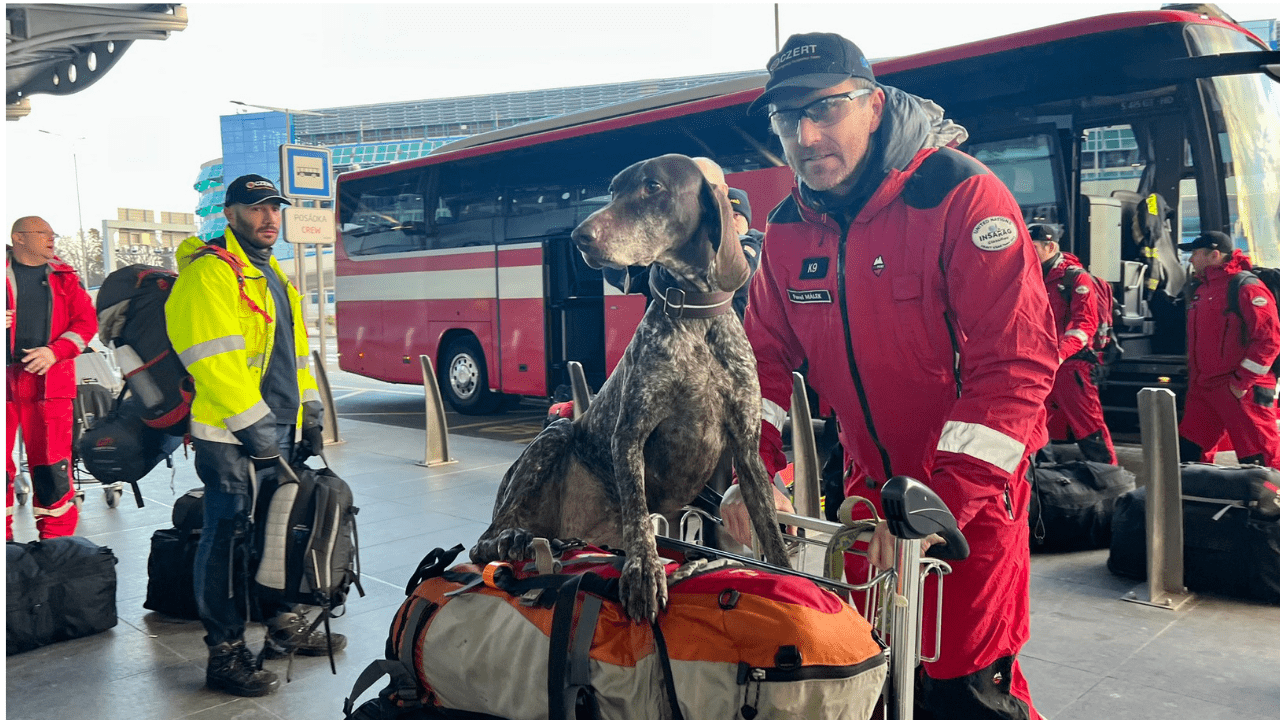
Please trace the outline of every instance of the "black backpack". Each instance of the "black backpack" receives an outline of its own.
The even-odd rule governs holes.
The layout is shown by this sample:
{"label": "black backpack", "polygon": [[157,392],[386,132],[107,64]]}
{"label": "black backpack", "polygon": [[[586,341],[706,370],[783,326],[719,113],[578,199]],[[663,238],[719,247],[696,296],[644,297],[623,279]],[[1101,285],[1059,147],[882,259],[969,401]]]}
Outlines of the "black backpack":
{"label": "black backpack", "polygon": [[[1274,302],[1276,298],[1280,298],[1280,268],[1254,267],[1250,270],[1243,270],[1231,277],[1228,284],[1227,303],[1227,310],[1243,318],[1239,305],[1239,290],[1246,284],[1262,283],[1271,294]],[[1271,367],[1272,374],[1280,377],[1280,356]],[[1247,343],[1248,338],[1244,337],[1241,341]],[[1242,335],[1246,332],[1242,325]]]}
{"label": "black backpack", "polygon": [[173,350],[167,331],[164,308],[177,276],[174,272],[158,267],[136,264],[115,270],[104,279],[96,301],[100,337],[114,352],[128,389],[141,405],[140,420],[147,427],[181,436],[186,433],[194,386],[180,359]]}
{"label": "black backpack", "polygon": [[279,473],[262,484],[256,504],[254,525],[259,556],[254,586],[256,594],[264,600],[315,606],[322,610],[309,629],[314,630],[322,621],[328,631],[328,621],[345,602],[352,584],[364,596],[359,579],[358,539],[355,518],[358,512],[349,485],[326,467],[317,471],[302,464],[289,468],[281,461]]}
{"label": "black backpack", "polygon": [[102,483],[126,482],[131,484],[138,507],[143,507],[143,501],[137,483],[164,459],[172,467],[171,454],[182,444],[182,438],[146,425],[147,410],[136,395],[124,395],[115,402],[115,407],[103,418],[99,419],[79,436],[76,446],[79,457],[90,474]]}

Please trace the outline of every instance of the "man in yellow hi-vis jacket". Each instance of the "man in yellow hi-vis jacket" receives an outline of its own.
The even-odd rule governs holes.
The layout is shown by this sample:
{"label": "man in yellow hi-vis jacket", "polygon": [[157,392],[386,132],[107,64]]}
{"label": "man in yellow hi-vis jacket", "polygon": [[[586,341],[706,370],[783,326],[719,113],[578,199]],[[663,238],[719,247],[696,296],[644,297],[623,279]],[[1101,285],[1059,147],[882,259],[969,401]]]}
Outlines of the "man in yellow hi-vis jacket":
{"label": "man in yellow hi-vis jacket", "polygon": [[[231,595],[236,578],[235,547],[247,534],[250,503],[250,473],[255,467],[260,481],[283,460],[297,462],[321,453],[323,408],[314,378],[308,368],[309,346],[298,294],[271,253],[281,225],[281,204],[289,204],[270,181],[258,175],[245,175],[228,185],[224,213],[229,224],[224,236],[206,242],[190,237],[177,250],[179,275],[165,308],[170,341],[196,383],[190,425],[197,473],[205,486],[203,532],[195,559],[194,580],[197,604],[210,654],[205,678],[208,688],[250,697],[272,693],[279,684],[274,673],[259,668],[245,642],[244,604]],[[266,655],[327,653],[328,639],[323,631],[308,632],[306,617],[289,606],[261,607],[267,626]],[[333,633],[333,650],[344,648],[346,638]]]}

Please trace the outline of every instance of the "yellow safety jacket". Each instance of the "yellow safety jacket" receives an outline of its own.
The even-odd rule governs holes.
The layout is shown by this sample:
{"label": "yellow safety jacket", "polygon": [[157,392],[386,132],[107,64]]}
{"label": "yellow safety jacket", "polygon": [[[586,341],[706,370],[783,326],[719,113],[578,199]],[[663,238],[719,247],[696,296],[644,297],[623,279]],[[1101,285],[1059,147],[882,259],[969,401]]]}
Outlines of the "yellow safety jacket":
{"label": "yellow safety jacket", "polygon": [[[251,263],[229,227],[224,234],[229,255],[243,264],[238,273],[233,264],[211,252],[197,253],[207,244],[196,236],[185,239],[176,252],[179,275],[164,309],[171,343],[195,382],[195,395],[191,408],[190,433],[194,439],[231,444],[249,444],[251,453],[275,451],[275,423],[287,423],[291,419],[277,418],[267,426],[271,414],[259,388],[272,352],[276,328],[267,320],[278,313],[265,276]],[[291,420],[302,426],[304,406],[322,407],[317,385],[308,367],[309,345],[299,294],[286,277],[274,256],[269,264],[285,284],[292,312],[298,388],[301,402],[298,417]]]}

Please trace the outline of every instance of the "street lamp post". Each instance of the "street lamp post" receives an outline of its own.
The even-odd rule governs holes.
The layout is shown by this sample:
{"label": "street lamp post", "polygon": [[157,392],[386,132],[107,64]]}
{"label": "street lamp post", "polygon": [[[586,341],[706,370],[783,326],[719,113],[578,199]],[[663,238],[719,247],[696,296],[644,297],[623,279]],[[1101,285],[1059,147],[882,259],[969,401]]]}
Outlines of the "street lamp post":
{"label": "street lamp post", "polygon": [[[85,139],[84,137],[70,138],[66,136],[39,128],[38,132],[72,141],[72,150],[73,166],[77,204],[79,241],[83,244],[85,238],[79,178],[78,173],[78,154],[74,143]],[[106,265],[109,255],[107,248],[108,239],[102,237],[104,257],[104,275],[110,273],[110,268]],[[89,283],[88,266],[79,269],[84,273],[83,279],[84,283]],[[87,254],[84,262],[88,263]]]}

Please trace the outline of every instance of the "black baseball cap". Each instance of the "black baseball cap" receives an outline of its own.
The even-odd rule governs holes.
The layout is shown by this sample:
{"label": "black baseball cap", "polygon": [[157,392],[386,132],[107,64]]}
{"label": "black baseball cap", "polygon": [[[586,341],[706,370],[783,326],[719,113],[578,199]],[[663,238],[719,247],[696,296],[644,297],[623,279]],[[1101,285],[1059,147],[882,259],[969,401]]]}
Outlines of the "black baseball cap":
{"label": "black baseball cap", "polygon": [[834,86],[854,76],[876,82],[870,64],[861,51],[854,43],[835,33],[809,33],[792,35],[780,51],[771,57],[766,67],[770,74],[764,93],[748,107],[749,115],[762,112],[780,96],[782,90],[795,89],[802,93]]}
{"label": "black baseball cap", "polygon": [[1177,245],[1180,250],[1192,251],[1198,249],[1206,249],[1217,250],[1225,254],[1230,254],[1233,250],[1233,244],[1231,238],[1223,232],[1215,231],[1206,231],[1191,242]]}
{"label": "black baseball cap", "polygon": [[747,193],[740,189],[728,188],[728,197],[733,212],[743,215],[749,224],[751,221],[751,210]]}
{"label": "black baseball cap", "polygon": [[269,179],[257,174],[249,174],[237,178],[227,187],[224,206],[228,207],[234,204],[254,205],[273,200],[286,205],[292,205],[289,201],[279,193],[276,187]]}
{"label": "black baseball cap", "polygon": [[1052,241],[1061,243],[1062,229],[1059,225],[1047,223],[1038,223],[1027,226],[1031,240],[1035,241],[1044,242]]}

